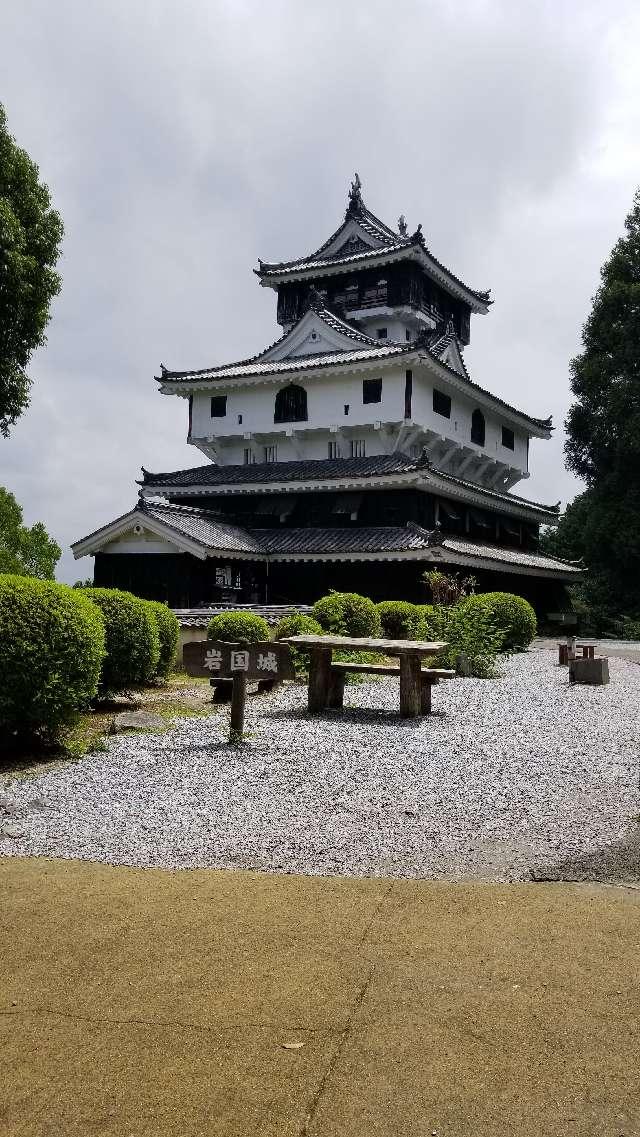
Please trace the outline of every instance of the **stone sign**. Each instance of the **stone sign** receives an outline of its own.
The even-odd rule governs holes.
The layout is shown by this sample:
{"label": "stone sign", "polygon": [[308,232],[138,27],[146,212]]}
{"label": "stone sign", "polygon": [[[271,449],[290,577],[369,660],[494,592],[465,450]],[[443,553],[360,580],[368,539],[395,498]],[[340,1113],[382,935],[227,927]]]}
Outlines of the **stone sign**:
{"label": "stone sign", "polygon": [[294,679],[290,648],[287,644],[271,641],[255,643],[233,643],[206,640],[184,644],[183,652],[184,668],[189,675],[214,679],[232,679],[242,676],[248,682],[272,680]]}

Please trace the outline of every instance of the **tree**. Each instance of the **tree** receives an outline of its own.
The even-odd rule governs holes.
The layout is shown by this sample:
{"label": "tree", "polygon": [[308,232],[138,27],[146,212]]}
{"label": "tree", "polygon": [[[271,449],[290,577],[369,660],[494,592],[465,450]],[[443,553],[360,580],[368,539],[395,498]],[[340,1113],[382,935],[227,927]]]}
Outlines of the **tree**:
{"label": "tree", "polygon": [[47,533],[43,524],[39,521],[30,528],[23,525],[23,512],[15,497],[5,489],[0,486],[0,572],[37,577],[41,579],[54,579],[56,565],[61,555],[61,548]]}
{"label": "tree", "polygon": [[31,381],[25,371],[34,349],[44,344],[51,302],[60,290],[60,277],[55,270],[63,231],[61,219],[52,208],[48,188],[39,181],[39,169],[8,133],[4,108],[0,105],[0,433],[7,437],[11,427],[28,406]]}
{"label": "tree", "polygon": [[568,414],[565,451],[568,467],[584,480],[588,488],[569,505],[554,536],[547,538],[546,547],[559,555],[582,556],[589,570],[587,589],[612,616],[640,614],[640,190],[625,223],[626,234],[618,240],[601,271],[601,282],[583,330],[583,352],[571,363],[571,388],[576,400]]}

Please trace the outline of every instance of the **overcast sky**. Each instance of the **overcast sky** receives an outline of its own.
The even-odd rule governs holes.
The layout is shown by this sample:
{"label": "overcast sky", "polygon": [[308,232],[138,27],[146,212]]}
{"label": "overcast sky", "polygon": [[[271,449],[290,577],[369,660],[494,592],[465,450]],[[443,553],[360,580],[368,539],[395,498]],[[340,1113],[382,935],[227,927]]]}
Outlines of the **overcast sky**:
{"label": "overcast sky", "polygon": [[532,478],[515,489],[540,501],[570,500],[580,487],[562,465],[562,426],[570,400],[568,368],[604,262],[622,227],[640,176],[640,14],[635,3],[580,0],[306,0],[135,0],[6,0],[0,12],[3,101],[11,131],[37,162],[65,223],[61,294],[55,304],[47,345],[32,359],[33,404],[0,448],[0,482],[17,495],[29,523],[41,519],[65,550],[57,575],[68,582],[92,574],[92,560],[74,562],[68,544],[134,506],[141,464],[154,472],[202,464],[204,456],[186,444],[187,416],[184,400],[159,395],[153,378],[162,362],[171,368],[201,367],[250,355],[276,338],[275,297],[251,273],[258,260],[292,259],[317,247],[341,221],[354,169],[360,172],[366,206],[392,226],[403,212],[412,231],[420,221],[432,252],[474,288],[491,288],[496,303],[488,317],[472,317],[472,341],[464,357],[476,381],[537,417],[554,414],[555,440],[532,444]]}

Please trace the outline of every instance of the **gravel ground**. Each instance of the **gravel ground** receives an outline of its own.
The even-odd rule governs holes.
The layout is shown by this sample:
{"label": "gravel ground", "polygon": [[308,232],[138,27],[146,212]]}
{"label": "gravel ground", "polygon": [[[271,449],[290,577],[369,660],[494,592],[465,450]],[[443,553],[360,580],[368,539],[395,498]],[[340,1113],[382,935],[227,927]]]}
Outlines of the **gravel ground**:
{"label": "gravel ground", "polygon": [[453,680],[434,689],[434,715],[414,722],[397,718],[398,681],[386,679],[347,688],[348,711],[310,718],[306,712],[306,690],[292,686],[248,702],[246,746],[226,747],[227,712],[178,721],[173,731],[160,735],[124,735],[109,740],[107,752],[5,781],[3,803],[11,835],[0,839],[0,854],[67,857],[138,866],[250,868],[281,872],[511,880],[545,873],[546,868],[620,847],[638,830],[640,668],[634,663],[612,659],[609,687],[568,686],[567,671],[554,665],[554,653],[538,651],[506,659],[498,681]]}

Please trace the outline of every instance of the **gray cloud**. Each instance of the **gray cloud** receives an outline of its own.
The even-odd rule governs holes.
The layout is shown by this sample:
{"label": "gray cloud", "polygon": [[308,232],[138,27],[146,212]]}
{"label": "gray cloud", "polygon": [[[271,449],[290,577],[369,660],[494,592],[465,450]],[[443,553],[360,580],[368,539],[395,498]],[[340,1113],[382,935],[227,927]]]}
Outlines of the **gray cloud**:
{"label": "gray cloud", "polygon": [[[467,362],[478,381],[534,413],[551,413],[560,427],[569,402],[568,369],[602,262],[620,230],[634,190],[637,80],[631,65],[635,14],[632,4],[556,3],[379,1],[303,4],[290,0],[139,4],[25,1],[0,15],[4,76],[2,95],[12,130],[38,163],[66,223],[62,293],[56,304],[47,347],[33,361],[34,402],[8,442],[0,442],[0,480],[16,493],[30,521],[42,518],[66,550],[59,575],[68,581],[90,573],[90,561],[73,563],[68,544],[133,505],[140,465],[159,470],[200,463],[199,453],[186,446],[186,405],[158,395],[152,378],[159,365],[198,366],[245,356],[276,337],[274,293],[260,288],[251,271],[257,260],[294,257],[317,246],[339,223],[352,170],[361,172],[367,205],[392,224],[403,211],[412,227],[420,221],[435,254],[476,287],[492,286],[496,302],[489,318],[475,317]],[[522,492],[545,499],[571,498],[578,487],[563,469],[561,429],[552,443],[539,443],[532,453],[534,475]]]}

